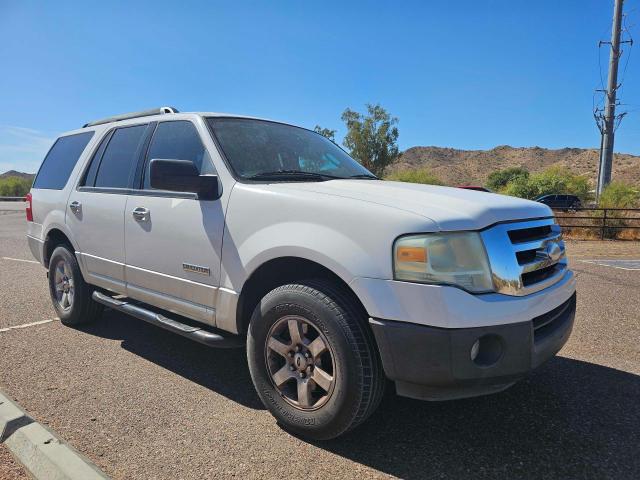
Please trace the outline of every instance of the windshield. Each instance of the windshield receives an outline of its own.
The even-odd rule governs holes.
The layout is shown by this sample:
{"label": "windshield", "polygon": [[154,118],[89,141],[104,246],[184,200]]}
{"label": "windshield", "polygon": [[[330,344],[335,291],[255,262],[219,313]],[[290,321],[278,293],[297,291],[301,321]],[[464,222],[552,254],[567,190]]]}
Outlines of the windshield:
{"label": "windshield", "polygon": [[259,180],[272,179],[280,181],[301,181],[324,180],[335,178],[375,178],[375,176],[328,139],[314,132],[301,128],[268,121],[238,118],[210,117],[208,121],[231,167],[237,176],[247,179]]}

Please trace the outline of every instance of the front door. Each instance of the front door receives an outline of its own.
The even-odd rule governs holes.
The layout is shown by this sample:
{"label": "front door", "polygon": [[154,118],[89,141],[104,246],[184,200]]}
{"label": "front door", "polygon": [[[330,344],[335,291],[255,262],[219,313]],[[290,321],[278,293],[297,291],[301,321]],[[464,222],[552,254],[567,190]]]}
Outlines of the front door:
{"label": "front door", "polygon": [[215,173],[211,159],[194,124],[185,120],[159,122],[151,139],[144,163],[139,189],[133,191],[127,198],[124,219],[125,236],[127,295],[158,307],[211,324],[215,323],[215,303],[220,274],[220,256],[224,223],[224,212],[220,200],[198,200],[195,194],[163,191],[152,189],[149,180],[149,162],[153,159],[166,159],[189,160],[195,163],[201,174]]}

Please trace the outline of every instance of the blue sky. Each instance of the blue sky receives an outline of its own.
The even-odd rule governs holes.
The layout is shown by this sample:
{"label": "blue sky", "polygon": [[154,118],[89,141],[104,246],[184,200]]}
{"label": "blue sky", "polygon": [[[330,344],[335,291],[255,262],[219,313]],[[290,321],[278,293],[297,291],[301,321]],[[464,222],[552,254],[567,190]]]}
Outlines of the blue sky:
{"label": "blue sky", "polygon": [[[613,0],[393,1],[215,1],[41,2],[0,0],[0,170],[34,171],[56,134],[103,116],[170,104],[184,111],[224,111],[277,119],[309,127],[318,124],[338,130],[339,140],[345,134],[339,116],[346,107],[363,111],[365,102],[378,102],[399,118],[400,146],[433,145],[467,149],[485,149],[500,145],[557,147],[599,147],[599,135],[592,117],[592,96],[600,81],[597,41],[609,38]],[[616,151],[640,154],[640,51],[630,57],[621,98],[630,112],[617,132]],[[626,0],[627,20],[640,43],[640,0]],[[601,61],[605,82],[608,51],[603,47]]]}

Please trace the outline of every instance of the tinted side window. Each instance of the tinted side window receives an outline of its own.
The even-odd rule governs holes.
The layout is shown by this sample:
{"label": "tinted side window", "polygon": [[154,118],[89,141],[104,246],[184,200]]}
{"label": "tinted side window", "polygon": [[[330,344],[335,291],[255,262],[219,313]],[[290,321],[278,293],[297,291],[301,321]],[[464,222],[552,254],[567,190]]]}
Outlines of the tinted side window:
{"label": "tinted side window", "polygon": [[101,161],[97,174],[95,183],[95,187],[125,188],[129,187],[130,177],[139,157],[140,151],[144,141],[144,134],[146,129],[146,125],[137,125],[139,126],[126,127],[115,130],[107,146]]}
{"label": "tinted side window", "polygon": [[108,143],[112,132],[109,132],[102,140],[98,149],[94,154],[89,167],[81,183],[82,186],[94,186],[98,168],[100,164],[100,161]]}
{"label": "tinted side window", "polygon": [[46,156],[34,182],[33,188],[51,189],[62,190],[66,184],[72,171],[78,160],[95,132],[85,132],[79,134],[62,137],[57,140]]}
{"label": "tinted side window", "polygon": [[171,121],[159,123],[153,135],[148,151],[145,165],[144,182],[144,189],[150,189],[150,174],[149,169],[151,160],[156,159],[164,159],[189,160],[193,162],[201,174],[209,174],[214,172],[210,157],[202,142],[195,126],[190,121]]}

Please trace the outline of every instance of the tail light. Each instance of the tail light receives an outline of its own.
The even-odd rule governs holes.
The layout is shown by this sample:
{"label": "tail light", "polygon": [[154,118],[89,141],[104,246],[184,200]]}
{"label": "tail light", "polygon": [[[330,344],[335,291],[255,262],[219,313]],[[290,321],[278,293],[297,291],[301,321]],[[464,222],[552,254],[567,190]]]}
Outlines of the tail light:
{"label": "tail light", "polygon": [[26,211],[26,220],[29,222],[33,222],[32,201],[32,195],[33,194],[29,193],[25,196],[24,201],[27,202]]}

